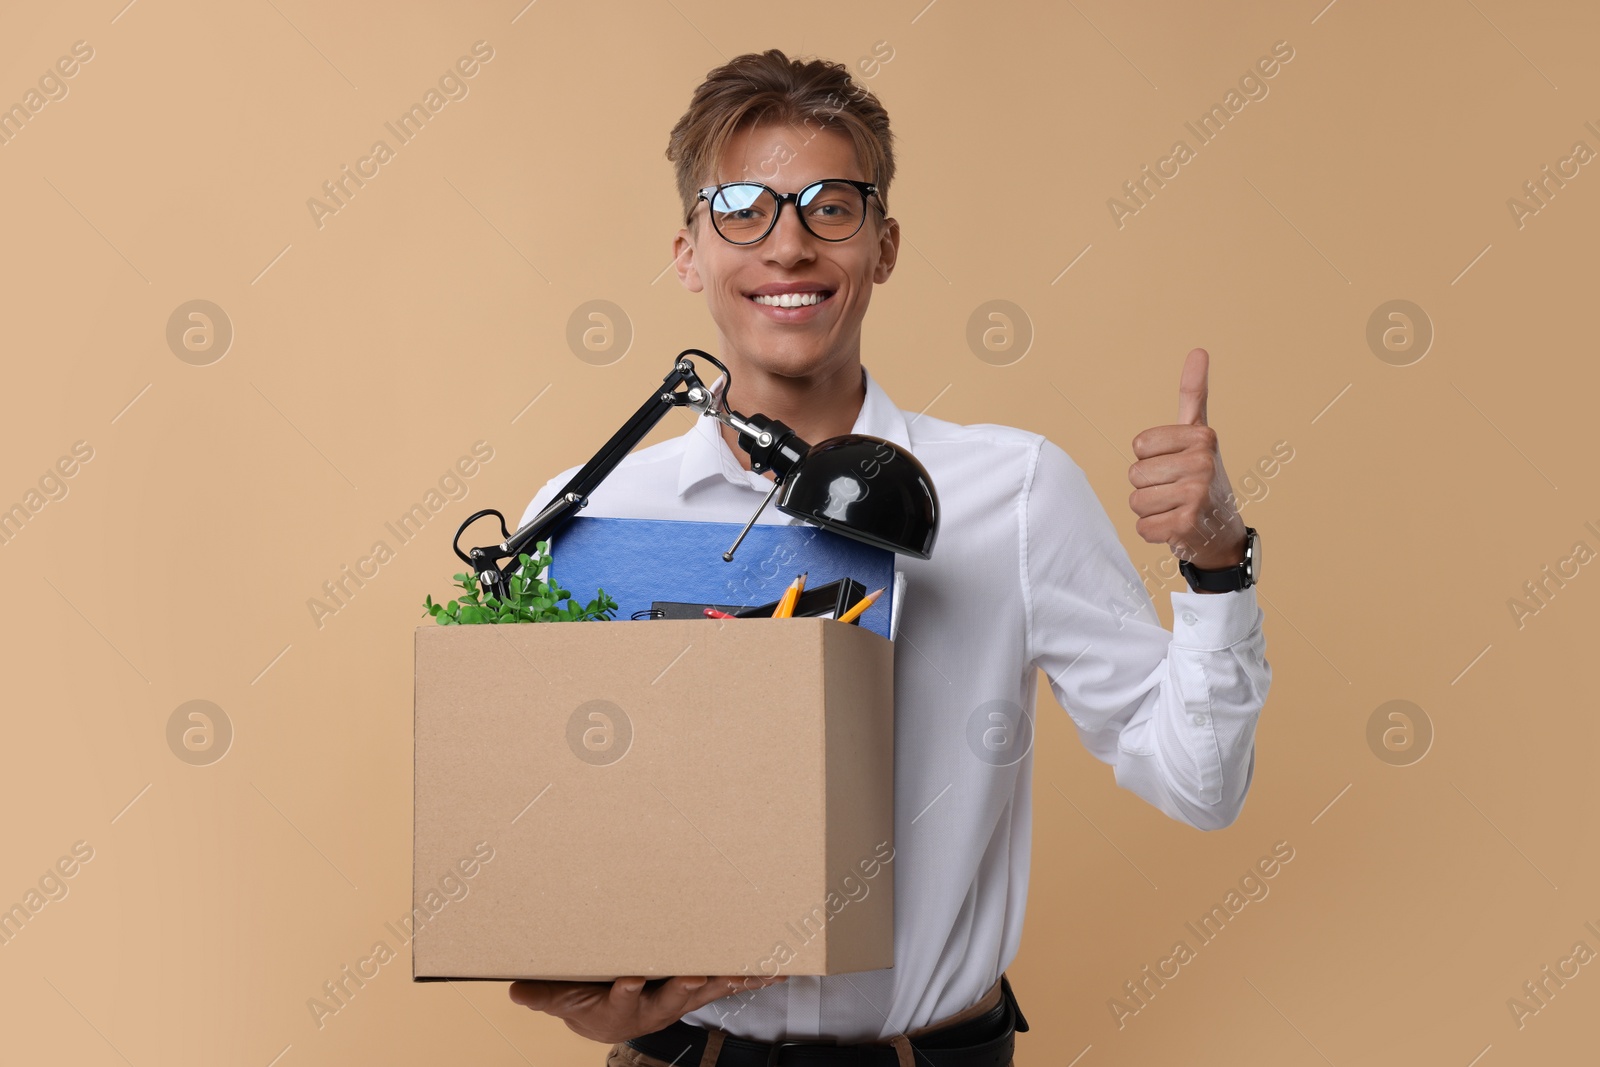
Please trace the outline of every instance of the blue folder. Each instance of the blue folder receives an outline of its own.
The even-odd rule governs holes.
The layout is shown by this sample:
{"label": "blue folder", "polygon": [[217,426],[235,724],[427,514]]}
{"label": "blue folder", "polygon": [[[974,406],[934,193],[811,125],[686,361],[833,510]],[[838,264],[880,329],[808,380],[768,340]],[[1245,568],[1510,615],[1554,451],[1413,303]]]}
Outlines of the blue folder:
{"label": "blue folder", "polygon": [[894,553],[808,524],[755,524],[739,546],[731,563],[721,557],[733,544],[744,524],[740,523],[579,516],[568,521],[550,537],[549,581],[570,592],[574,601],[586,606],[602,588],[619,606],[614,618],[624,621],[659,600],[752,607],[776,601],[799,573],[807,572],[806,587],[812,588],[843,578],[854,578],[870,591],[884,587],[885,591],[858,619],[859,625],[888,638],[894,582]]}

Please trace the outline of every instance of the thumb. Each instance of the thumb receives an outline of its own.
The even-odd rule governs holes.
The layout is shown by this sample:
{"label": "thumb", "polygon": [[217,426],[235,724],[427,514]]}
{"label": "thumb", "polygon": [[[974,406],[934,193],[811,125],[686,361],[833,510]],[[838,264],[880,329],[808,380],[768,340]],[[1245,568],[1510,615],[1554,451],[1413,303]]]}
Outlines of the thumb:
{"label": "thumb", "polygon": [[1209,357],[1204,348],[1196,348],[1189,352],[1183,367],[1180,382],[1180,407],[1178,423],[1188,425],[1207,425],[1206,407],[1208,391],[1207,381]]}

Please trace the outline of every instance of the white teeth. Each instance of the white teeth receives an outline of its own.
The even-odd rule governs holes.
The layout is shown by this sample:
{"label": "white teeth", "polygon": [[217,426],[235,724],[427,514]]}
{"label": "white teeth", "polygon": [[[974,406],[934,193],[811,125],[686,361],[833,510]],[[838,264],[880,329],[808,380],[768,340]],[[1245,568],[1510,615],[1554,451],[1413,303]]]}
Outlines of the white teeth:
{"label": "white teeth", "polygon": [[768,306],[785,307],[809,306],[820,302],[824,295],[818,291],[808,293],[796,293],[771,296],[756,296],[752,298],[757,302]]}

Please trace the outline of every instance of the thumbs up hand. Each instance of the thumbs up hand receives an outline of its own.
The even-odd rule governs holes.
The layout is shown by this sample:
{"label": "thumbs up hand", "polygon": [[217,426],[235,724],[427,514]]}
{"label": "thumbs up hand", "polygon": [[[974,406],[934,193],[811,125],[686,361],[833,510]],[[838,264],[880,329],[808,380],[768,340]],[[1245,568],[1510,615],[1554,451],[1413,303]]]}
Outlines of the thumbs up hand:
{"label": "thumbs up hand", "polygon": [[1132,446],[1138,459],[1128,470],[1128,479],[1135,487],[1128,502],[1139,518],[1135,530],[1150,543],[1166,543],[1178,557],[1203,570],[1221,569],[1244,561],[1246,542],[1245,527],[1219,452],[1216,432],[1206,423],[1208,353],[1202,348],[1189,351],[1181,376],[1178,424],[1151,427],[1134,436]]}

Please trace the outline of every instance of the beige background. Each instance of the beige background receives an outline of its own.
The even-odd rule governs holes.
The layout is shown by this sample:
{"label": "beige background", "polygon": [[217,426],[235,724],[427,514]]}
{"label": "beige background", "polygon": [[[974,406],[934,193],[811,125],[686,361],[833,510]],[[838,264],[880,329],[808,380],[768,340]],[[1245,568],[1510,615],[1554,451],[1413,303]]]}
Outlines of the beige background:
{"label": "beige background", "polygon": [[[1138,539],[1126,501],[1131,436],[1176,417],[1178,368],[1192,345],[1211,351],[1210,416],[1235,484],[1280,440],[1294,449],[1244,511],[1265,536],[1263,604],[1274,683],[1258,734],[1258,771],[1241,820],[1218,834],[1190,830],[1115,786],[1044,690],[1038,732],[1032,909],[1012,978],[1035,1027],[1019,1039],[1019,1064],[1540,1064],[1593,1059],[1600,965],[1592,961],[1519,1027],[1506,1002],[1582,942],[1600,952],[1600,868],[1594,849],[1595,706],[1576,672],[1592,654],[1599,579],[1586,566],[1519,628],[1507,601],[1600,528],[1593,455],[1593,244],[1600,197],[1591,163],[1519,227],[1506,202],[1581,142],[1600,150],[1595,9],[1579,3],[1044,4],[749,5],[687,0],[367,5],[115,1],[8,6],[0,39],[0,103],[19,102],[78,40],[94,54],[0,151],[6,219],[0,507],[20,502],[79,440],[94,454],[0,550],[7,595],[0,904],[17,902],[80,840],[94,855],[0,952],[0,1059],[85,1064],[601,1063],[603,1049],[508,1001],[502,984],[412,985],[403,955],[318,1030],[305,1002],[409,908],[411,636],[424,594],[448,591],[455,526],[481,506],[518,516],[543,480],[590,455],[689,346],[716,348],[704,305],[664,272],[679,211],[663,146],[698,79],[729,56],[773,46],[848,62],[893,53],[858,71],[891,111],[903,170],[889,197],[907,244],[865,327],[864,360],[900,406],[960,422],[999,421],[1049,434],[1086,469],[1169,624],[1167,549]],[[1107,1004],[1280,840],[1296,850],[1270,888],[1120,1029]],[[319,229],[306,205],[480,39],[495,51],[455,100]],[[1222,132],[1119,229],[1106,202],[1160,157],[1279,40],[1295,54]],[[495,456],[338,614],[314,623],[307,601],[358,559],[480,439]],[[223,760],[193,767],[168,747],[168,719],[196,698],[220,706],[235,734]],[[219,305],[235,333],[222,359],[192,366],[168,347],[168,318],[196,298]],[[579,357],[567,342],[568,317],[595,298],[615,302],[631,324],[631,347]],[[1434,732],[1425,758],[1368,744],[1368,720],[1389,700],[1414,701]],[[1369,317],[1396,298],[1419,305],[1436,337],[1380,359],[1366,338]],[[967,322],[996,298],[1022,308],[1013,347],[974,353]],[[650,440],[683,432],[680,410]]]}

